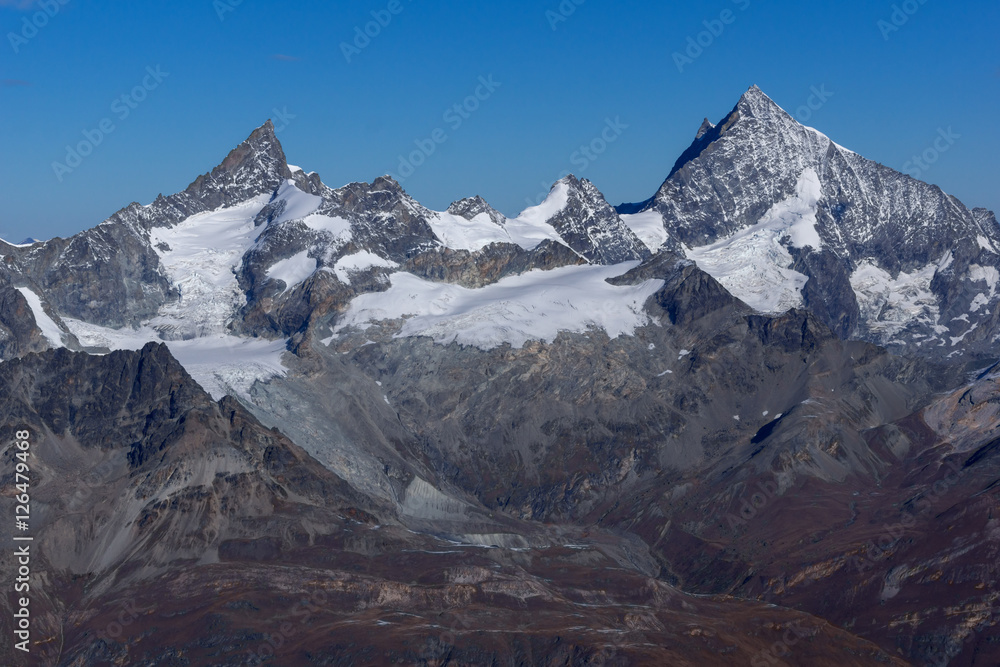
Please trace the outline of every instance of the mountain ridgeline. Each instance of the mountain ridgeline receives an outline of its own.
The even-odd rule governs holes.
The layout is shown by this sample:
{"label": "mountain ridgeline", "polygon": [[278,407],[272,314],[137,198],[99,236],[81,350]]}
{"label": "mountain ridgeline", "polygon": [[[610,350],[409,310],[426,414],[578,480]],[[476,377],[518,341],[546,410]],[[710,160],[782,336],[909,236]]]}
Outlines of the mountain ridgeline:
{"label": "mountain ridgeline", "polygon": [[[476,195],[436,212],[420,204],[388,176],[331,189],[317,174],[289,165],[269,121],[183,192],[127,207],[73,238],[0,245],[0,397],[5,403],[4,442],[27,428],[33,443],[33,653],[45,665],[164,664],[779,664],[842,665],[997,664],[1000,660],[999,448],[1000,229],[994,214],[858,155],[796,121],[755,86],[716,124],[706,121],[650,199],[613,207],[592,182],[570,175],[554,184],[545,201],[509,219]],[[0,484],[13,489],[15,449],[3,445]],[[14,568],[11,552],[2,552],[0,569]],[[4,664],[22,659],[3,644]]]}

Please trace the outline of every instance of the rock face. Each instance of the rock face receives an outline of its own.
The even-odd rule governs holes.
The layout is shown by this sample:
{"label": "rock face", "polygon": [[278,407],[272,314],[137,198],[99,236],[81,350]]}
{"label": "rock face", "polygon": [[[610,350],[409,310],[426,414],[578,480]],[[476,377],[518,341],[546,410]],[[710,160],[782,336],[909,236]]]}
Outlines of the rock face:
{"label": "rock face", "polygon": [[497,226],[504,226],[506,218],[492,207],[481,197],[477,195],[473,197],[460,200],[452,203],[448,209],[448,213],[459,216],[467,220],[471,221],[478,216],[484,214]]}
{"label": "rock face", "polygon": [[0,357],[7,359],[19,357],[31,352],[37,352],[48,348],[49,344],[38,327],[30,306],[22,293],[8,285],[4,285],[0,290]]}
{"label": "rock face", "polygon": [[63,315],[102,325],[117,327],[137,324],[155,315],[164,303],[177,298],[178,294],[160,268],[158,255],[150,240],[149,230],[154,227],[170,227],[196,214],[244,202],[258,196],[271,193],[286,179],[291,178],[281,147],[274,135],[272,123],[268,121],[237,148],[212,172],[199,177],[183,192],[167,197],[161,196],[148,206],[132,203],[101,224],[70,239],[55,239],[25,248],[9,247],[4,253],[8,268],[15,275],[32,280],[44,289],[52,302]]}
{"label": "rock face", "polygon": [[635,234],[627,227],[593,184],[586,179],[580,180],[570,174],[554,186],[565,199],[565,205],[548,221],[571,248],[591,262],[602,264],[615,264],[628,261],[647,258],[650,253]]}
{"label": "rock face", "polygon": [[[705,122],[658,192],[645,202],[612,208],[593,184],[570,175],[555,184],[545,202],[508,219],[478,196],[454,202],[445,212],[426,209],[388,176],[331,189],[314,173],[290,169],[269,122],[183,192],[127,208],[75,238],[0,248],[0,438],[27,427],[33,434],[32,495],[39,578],[32,605],[43,664],[525,664],[923,664],[954,656],[957,664],[997,663],[996,457],[998,230],[992,212],[968,208],[933,187],[861,158],[794,120],[755,87],[720,124]],[[11,489],[15,449],[3,444],[0,484]],[[0,495],[3,512],[13,513],[12,496]]]}
{"label": "rock face", "polygon": [[717,126],[704,125],[653,198],[639,205],[625,205],[620,211],[658,216],[666,232],[663,246],[688,254],[738,296],[775,313],[774,304],[760,298],[761,292],[788,290],[791,304],[811,309],[840,336],[863,338],[901,352],[937,358],[989,355],[995,331],[995,270],[999,261],[1000,229],[990,211],[969,209],[939,189],[864,158],[840,146],[822,134],[798,123],[755,86]]}
{"label": "rock face", "polygon": [[[0,366],[0,398],[8,408],[3,437],[11,442],[14,430],[29,430],[32,447],[32,567],[40,576],[32,581],[32,657],[39,665],[164,663],[183,655],[194,664],[255,665],[271,656],[288,665],[321,658],[346,664],[436,661],[455,658],[479,664],[500,655],[541,664],[705,660],[728,652],[754,656],[787,626],[812,639],[803,654],[818,661],[851,655],[844,664],[875,665],[892,658],[875,646],[800,613],[748,602],[690,596],[620,566],[620,539],[603,535],[581,564],[578,549],[555,547],[538,564],[520,563],[479,548],[441,549],[438,540],[401,529],[390,508],[358,493],[278,433],[266,430],[230,397],[216,404],[192,381],[163,345],[150,344],[138,352],[116,352],[102,358],[56,349]],[[580,598],[602,602],[584,625],[577,622]],[[603,590],[588,592],[582,577],[604,571]],[[2,632],[12,636],[10,601],[3,597]],[[3,642],[0,657],[11,665],[20,658],[10,642]],[[693,626],[709,639],[693,644],[683,639]],[[3,551],[0,566],[15,567],[12,550]],[[5,470],[13,470],[14,449],[3,453]],[[532,624],[523,623],[523,605],[531,601]],[[13,498],[4,496],[0,504],[12,510]],[[0,480],[12,485],[14,473],[5,473]],[[521,525],[521,535],[542,532]]]}

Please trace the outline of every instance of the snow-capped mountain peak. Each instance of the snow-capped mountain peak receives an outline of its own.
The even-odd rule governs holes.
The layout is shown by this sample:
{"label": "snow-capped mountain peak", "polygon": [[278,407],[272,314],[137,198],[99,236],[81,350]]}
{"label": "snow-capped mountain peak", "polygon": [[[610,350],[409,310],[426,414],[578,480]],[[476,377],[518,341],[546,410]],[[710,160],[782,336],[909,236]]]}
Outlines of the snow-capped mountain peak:
{"label": "snow-capped mountain peak", "polygon": [[276,138],[273,123],[269,120],[258,128],[243,142],[229,153],[222,163],[207,174],[200,176],[185,190],[186,194],[201,201],[210,210],[243,202],[255,196],[271,192],[283,182],[293,178],[280,143]]}
{"label": "snow-capped mountain peak", "polygon": [[[755,85],[718,124],[703,124],[691,146],[683,153],[654,197],[644,203],[618,206],[624,220],[651,249],[668,248],[688,255],[735,294],[757,308],[768,311],[794,306],[812,309],[841,336],[861,336],[888,346],[939,348],[943,355],[954,353],[952,341],[985,346],[990,342],[982,319],[995,295],[971,282],[976,266],[996,265],[1000,231],[989,211],[972,211],[939,189],[843,149],[822,133],[799,123]],[[921,307],[873,308],[872,276],[883,276],[886,293],[910,289],[914,280],[897,276],[921,276]],[[903,293],[879,298],[881,303],[912,303]],[[788,227],[789,217],[778,212],[794,213],[796,222]],[[755,266],[753,281],[741,274]],[[807,232],[811,242],[803,242],[797,231]],[[952,261],[941,265],[946,252]]]}
{"label": "snow-capped mountain peak", "polygon": [[[750,117],[765,120],[776,118],[787,119],[792,118],[779,105],[754,84],[742,95],[734,111],[741,117]],[[727,119],[730,125],[738,119],[731,114]],[[723,121],[722,125],[726,125],[727,121]]]}
{"label": "snow-capped mountain peak", "polygon": [[521,273],[581,264],[612,265],[645,260],[663,250],[685,256],[756,310],[775,314],[792,307],[810,309],[840,335],[946,356],[967,348],[986,349],[1000,330],[992,321],[1000,310],[1000,292],[993,277],[1000,258],[1000,230],[991,211],[971,210],[939,190],[840,148],[821,132],[801,125],[755,85],[718,124],[706,120],[655,195],[643,203],[611,207],[593,182],[570,175],[556,182],[543,202],[508,220],[479,196],[458,200],[441,212],[422,206],[389,175],[333,189],[323,184],[318,174],[290,167],[270,121],[258,128],[210,172],[199,177],[183,192],[128,206],[97,227],[70,238],[11,248],[7,266],[35,283],[58,315],[101,327],[154,327],[165,338],[236,332],[268,337],[293,335],[319,308],[342,312],[352,298],[383,291],[398,271],[475,290]]}
{"label": "snow-capped mountain peak", "polygon": [[535,224],[543,223],[553,228],[564,243],[590,262],[601,264],[614,264],[648,257],[649,251],[640,239],[626,225],[600,192],[589,180],[579,179],[571,174],[558,181],[542,204],[525,210],[518,219],[529,221]]}
{"label": "snow-capped mountain peak", "polygon": [[475,196],[463,199],[453,202],[449,207],[447,212],[453,215],[457,215],[468,220],[472,220],[477,217],[484,214],[488,216],[493,223],[499,226],[503,226],[507,218],[495,209],[484,199],[480,195]]}

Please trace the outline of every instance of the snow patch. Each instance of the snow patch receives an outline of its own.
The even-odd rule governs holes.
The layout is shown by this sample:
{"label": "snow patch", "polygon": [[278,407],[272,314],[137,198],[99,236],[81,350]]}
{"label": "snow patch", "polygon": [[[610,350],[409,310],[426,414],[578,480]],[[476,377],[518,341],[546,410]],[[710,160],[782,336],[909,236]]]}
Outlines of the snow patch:
{"label": "snow patch", "polygon": [[[870,329],[885,340],[893,337],[914,321],[933,326],[938,322],[940,314],[938,300],[929,287],[934,276],[947,258],[947,254],[940,262],[930,264],[911,273],[900,272],[895,279],[869,259],[862,261],[849,279],[856,296],[863,320],[869,322]],[[948,328],[941,327],[935,330],[940,334]]]}
{"label": "snow patch", "polygon": [[342,257],[337,261],[332,270],[326,267],[325,270],[333,272],[342,283],[349,285],[351,281],[350,274],[366,270],[375,267],[394,268],[399,267],[397,263],[391,260],[383,258],[375,254],[368,251],[360,251],[356,253]]}
{"label": "snow patch", "polygon": [[396,273],[391,276],[392,285],[387,292],[357,296],[334,331],[335,336],[348,326],[364,328],[377,321],[405,319],[398,337],[425,336],[442,345],[454,342],[487,350],[506,344],[518,349],[530,340],[553,341],[561,331],[583,333],[592,328],[604,329],[611,338],[633,334],[636,328],[650,322],[643,308],[647,299],[664,285],[663,280],[650,280],[635,286],[613,286],[605,279],[619,276],[637,266],[638,262],[628,262],[614,266],[569,266],[547,271],[535,270],[477,289],[427,281],[408,273]]}
{"label": "snow patch", "polygon": [[245,302],[245,296],[238,286],[234,271],[244,255],[265,227],[255,227],[253,220],[269,200],[265,195],[239,205],[195,215],[170,228],[157,227],[150,230],[150,242],[160,259],[161,266],[171,283],[180,293],[180,299],[163,307],[151,323],[167,337],[180,338],[227,332],[226,325]]}
{"label": "snow patch", "polygon": [[[970,304],[970,313],[976,313],[995,299],[997,295],[997,286],[1000,281],[1000,272],[994,267],[988,266],[970,265],[968,274],[970,282],[985,282],[989,289],[989,293],[978,293],[973,299]],[[986,315],[990,314],[987,310]]]}
{"label": "snow patch", "polygon": [[784,202],[777,204],[764,216],[763,223],[775,225],[786,230],[792,246],[798,248],[810,246],[816,250],[821,249],[822,245],[820,237],[816,228],[818,204],[823,195],[821,183],[815,169],[809,168],[803,172],[796,186],[796,194]]}
{"label": "snow patch", "polygon": [[268,279],[281,281],[286,284],[282,294],[286,293],[315,273],[318,263],[316,259],[308,256],[308,250],[304,250],[288,258],[274,263],[268,270],[266,275]]}
{"label": "snow patch", "polygon": [[334,217],[317,214],[313,214],[305,217],[302,221],[305,226],[315,231],[330,233],[335,239],[345,243],[352,238],[351,227],[351,223],[346,219],[339,217]]}
{"label": "snow patch", "polygon": [[977,322],[972,325],[969,329],[960,336],[956,337],[950,337],[951,342],[951,346],[955,346],[964,340],[964,338],[974,331],[978,328],[979,323]]}
{"label": "snow patch", "polygon": [[505,229],[512,241],[526,250],[532,250],[545,240],[553,240],[565,245],[565,243],[548,221],[567,207],[569,188],[567,183],[560,181],[555,184],[546,198],[541,204],[525,209],[516,219],[508,219],[505,223]]}
{"label": "snow patch", "polygon": [[624,214],[619,216],[626,226],[630,228],[652,253],[657,253],[668,240],[668,234],[661,214],[654,209],[633,214]]}
{"label": "snow patch", "polygon": [[995,267],[989,266],[985,267],[977,265],[970,265],[969,270],[969,279],[974,282],[985,281],[989,287],[991,292],[991,298],[995,293],[997,285],[1000,280],[1000,272]]}
{"label": "snow patch", "polygon": [[795,195],[775,205],[755,224],[707,246],[685,249],[685,254],[702,269],[714,277],[732,294],[759,312],[777,314],[803,305],[802,290],[809,278],[789,268],[794,262],[783,242],[787,241],[789,246],[799,248],[810,246],[818,250],[823,246],[816,228],[817,205],[822,195],[822,186],[814,169],[805,169],[798,182]]}
{"label": "snow patch", "polygon": [[970,305],[970,312],[977,313],[984,306],[989,304],[991,297],[989,297],[985,294],[979,292],[973,299]]}
{"label": "snow patch", "polygon": [[286,340],[271,341],[257,338],[243,338],[231,335],[217,334],[186,340],[161,341],[158,331],[148,326],[138,329],[112,329],[64,317],[65,324],[85,347],[106,348],[110,350],[139,350],[149,342],[163,342],[190,375],[217,401],[227,394],[236,394],[247,397],[250,389],[256,381],[265,381],[288,372],[280,361],[287,346]]}
{"label": "snow patch", "polygon": [[446,247],[457,250],[477,251],[493,243],[512,243],[511,236],[501,227],[497,225],[487,213],[480,213],[469,220],[462,217],[445,212],[431,212],[427,219],[428,224],[434,233]]}
{"label": "snow patch", "polygon": [[286,180],[277,192],[276,200],[281,200],[286,203],[281,215],[274,220],[274,224],[282,224],[289,221],[303,219],[317,211],[323,201],[321,197],[306,193],[299,189],[294,181]]}
{"label": "snow patch", "polygon": [[21,287],[16,289],[23,295],[31,310],[36,323],[42,334],[53,348],[63,347],[62,336],[62,331],[56,323],[44,310],[40,297],[27,287]]}

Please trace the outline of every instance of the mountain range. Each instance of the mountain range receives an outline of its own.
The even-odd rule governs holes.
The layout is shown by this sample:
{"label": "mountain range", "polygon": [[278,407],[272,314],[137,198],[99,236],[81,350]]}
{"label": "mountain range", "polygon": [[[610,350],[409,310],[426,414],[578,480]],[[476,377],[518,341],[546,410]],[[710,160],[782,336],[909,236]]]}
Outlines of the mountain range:
{"label": "mountain range", "polygon": [[[656,193],[645,201],[611,206],[593,183],[570,175],[555,183],[544,201],[509,219],[476,195],[436,212],[418,203],[389,176],[333,189],[315,173],[289,165],[270,120],[183,192],[128,206],[73,238],[0,245],[0,370],[5,444],[26,428],[33,436],[32,652],[46,665],[180,664],[615,664],[993,665],[1000,663],[997,564],[1000,560],[1000,373],[998,369],[1000,232],[995,215],[848,150],[797,122],[754,85],[717,125],[706,120]],[[15,446],[4,444],[0,504],[13,515]],[[11,637],[12,601],[4,597],[0,632]],[[5,662],[28,665],[13,648],[1,648]],[[5,550],[0,569],[16,570],[12,551]]]}

